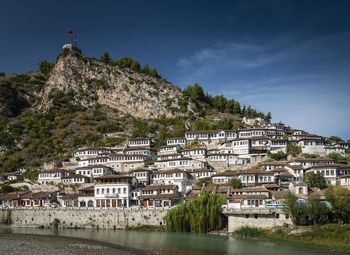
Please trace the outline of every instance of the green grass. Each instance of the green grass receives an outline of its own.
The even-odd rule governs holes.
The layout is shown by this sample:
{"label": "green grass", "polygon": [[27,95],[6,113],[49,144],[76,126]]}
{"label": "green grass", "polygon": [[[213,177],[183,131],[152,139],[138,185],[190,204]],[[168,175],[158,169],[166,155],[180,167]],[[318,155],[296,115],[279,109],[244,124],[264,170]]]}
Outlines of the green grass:
{"label": "green grass", "polygon": [[[293,229],[286,227],[278,227],[268,231],[263,229],[256,228],[250,227],[243,227],[235,231],[233,235],[243,238],[257,238],[267,240],[290,243],[290,244],[304,246],[325,248],[328,249],[350,252],[350,224],[340,226],[335,224],[328,224],[324,225],[320,225],[301,227],[297,227]],[[295,233],[291,232],[294,230],[300,230],[305,232]]]}

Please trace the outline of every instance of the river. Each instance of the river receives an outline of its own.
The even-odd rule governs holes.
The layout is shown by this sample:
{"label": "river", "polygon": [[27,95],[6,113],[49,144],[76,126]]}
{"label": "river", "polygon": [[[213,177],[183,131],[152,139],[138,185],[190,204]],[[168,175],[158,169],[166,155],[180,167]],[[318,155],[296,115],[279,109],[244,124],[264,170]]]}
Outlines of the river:
{"label": "river", "polygon": [[[242,255],[314,255],[323,255],[327,254],[340,255],[345,253],[295,246],[266,241],[246,240],[231,237],[182,233],[153,232],[113,230],[79,229],[60,229],[14,228],[0,227],[0,253],[15,254],[47,254],[49,250],[51,254],[130,254],[172,254],[195,255],[203,255],[212,254],[219,255],[223,254]],[[21,250],[17,250],[13,247],[22,247],[26,247]],[[36,241],[37,245],[33,245]]]}

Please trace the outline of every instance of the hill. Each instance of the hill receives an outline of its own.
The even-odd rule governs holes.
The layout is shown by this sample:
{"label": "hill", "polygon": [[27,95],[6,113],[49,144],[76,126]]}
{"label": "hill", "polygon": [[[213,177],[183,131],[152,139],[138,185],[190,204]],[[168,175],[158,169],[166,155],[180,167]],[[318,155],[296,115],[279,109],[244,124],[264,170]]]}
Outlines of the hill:
{"label": "hill", "polygon": [[[72,151],[80,146],[89,145],[115,146],[121,143],[128,137],[146,136],[154,140],[157,147],[164,145],[166,137],[183,136],[185,131],[189,129],[236,129],[243,125],[239,118],[243,116],[258,116],[271,118],[250,107],[241,107],[238,101],[228,100],[222,95],[214,97],[205,93],[198,83],[183,90],[161,78],[155,69],[149,69],[147,65],[142,68],[137,61],[126,57],[112,61],[106,53],[100,59],[90,58],[83,55],[79,49],[65,49],[57,57],[54,64],[43,60],[39,66],[39,71],[0,77],[0,111],[2,115],[0,119],[0,149],[1,153],[0,162],[2,171],[13,171],[20,167],[37,167],[48,161],[55,160],[61,161],[69,157]],[[118,136],[106,137],[105,134],[119,132]]]}

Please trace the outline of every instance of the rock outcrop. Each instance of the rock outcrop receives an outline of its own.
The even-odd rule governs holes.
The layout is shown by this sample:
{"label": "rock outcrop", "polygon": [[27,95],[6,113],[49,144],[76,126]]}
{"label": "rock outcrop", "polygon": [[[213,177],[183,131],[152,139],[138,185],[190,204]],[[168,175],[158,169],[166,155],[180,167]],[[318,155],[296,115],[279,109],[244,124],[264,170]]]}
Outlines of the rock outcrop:
{"label": "rock outcrop", "polygon": [[103,63],[98,60],[86,57],[73,51],[64,56],[60,56],[42,92],[42,102],[37,108],[42,111],[46,111],[52,107],[52,94],[56,91],[60,91],[73,94],[75,103],[79,104],[85,107],[92,107],[97,104],[109,107],[118,116],[123,116],[130,115],[134,117],[143,119],[158,118],[162,116],[169,117],[181,116],[191,114],[195,109],[193,104],[184,98],[183,92],[179,87],[160,79],[141,73],[135,72],[129,69]]}

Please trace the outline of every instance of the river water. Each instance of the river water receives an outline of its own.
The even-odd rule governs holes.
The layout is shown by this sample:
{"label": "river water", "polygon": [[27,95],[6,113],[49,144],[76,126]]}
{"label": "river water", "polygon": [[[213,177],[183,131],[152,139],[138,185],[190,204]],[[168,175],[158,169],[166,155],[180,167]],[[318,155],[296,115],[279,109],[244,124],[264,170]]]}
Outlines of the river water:
{"label": "river water", "polygon": [[[181,233],[155,232],[134,231],[112,230],[80,229],[76,230],[72,229],[57,229],[17,228],[11,228],[1,227],[0,230],[0,247],[0,253],[7,252],[12,249],[6,250],[4,246],[9,240],[13,242],[14,238],[24,242],[15,246],[26,245],[24,238],[29,242],[45,242],[46,245],[55,244],[57,249],[56,252],[49,252],[52,254],[121,254],[169,254],[202,255],[213,254],[218,255],[222,254],[243,255],[306,255],[345,254],[345,253],[295,246],[273,242],[252,240],[245,240],[231,237]],[[71,250],[67,251],[63,250],[72,243],[79,243],[79,247],[87,248],[89,252],[83,251],[78,252]],[[22,250],[29,252],[27,253],[11,252],[6,254],[40,254],[37,250],[36,246],[29,246]],[[103,249],[90,252],[95,247],[85,245],[90,242],[96,244],[100,247],[109,246],[105,253]],[[39,238],[46,237],[44,241]],[[41,254],[46,254],[45,249]],[[39,244],[40,247],[45,247]]]}

